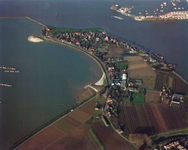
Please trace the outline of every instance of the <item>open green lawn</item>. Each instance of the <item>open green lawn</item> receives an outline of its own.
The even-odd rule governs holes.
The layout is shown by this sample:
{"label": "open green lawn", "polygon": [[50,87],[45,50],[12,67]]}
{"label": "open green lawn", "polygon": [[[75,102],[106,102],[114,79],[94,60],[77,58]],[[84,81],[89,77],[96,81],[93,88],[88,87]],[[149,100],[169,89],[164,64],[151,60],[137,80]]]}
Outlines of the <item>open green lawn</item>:
{"label": "open green lawn", "polygon": [[135,103],[144,103],[144,91],[139,91],[141,92],[134,92],[132,95],[134,104]]}
{"label": "open green lawn", "polygon": [[96,117],[102,114],[103,112],[103,110],[99,109],[101,110],[95,110],[93,116],[93,121],[99,121]]}
{"label": "open green lawn", "polygon": [[95,98],[95,101],[101,103],[99,104],[104,104],[106,101],[107,100],[103,97],[98,97],[100,98]]}

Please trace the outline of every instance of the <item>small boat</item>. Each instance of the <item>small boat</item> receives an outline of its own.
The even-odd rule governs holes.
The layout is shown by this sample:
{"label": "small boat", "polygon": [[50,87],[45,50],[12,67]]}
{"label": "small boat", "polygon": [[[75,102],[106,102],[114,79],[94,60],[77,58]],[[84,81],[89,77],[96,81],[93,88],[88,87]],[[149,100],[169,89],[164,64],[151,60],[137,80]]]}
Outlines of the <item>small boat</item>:
{"label": "small boat", "polygon": [[120,20],[123,20],[123,18],[116,16],[111,16],[113,17]]}

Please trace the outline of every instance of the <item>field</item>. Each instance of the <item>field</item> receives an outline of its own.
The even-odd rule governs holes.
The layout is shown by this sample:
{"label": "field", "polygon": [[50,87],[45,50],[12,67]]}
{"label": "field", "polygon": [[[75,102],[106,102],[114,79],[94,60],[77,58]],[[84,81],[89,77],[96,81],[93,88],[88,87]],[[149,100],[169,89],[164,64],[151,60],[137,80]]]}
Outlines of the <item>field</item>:
{"label": "field", "polygon": [[141,92],[134,92],[132,95],[134,104],[135,103],[144,103],[144,91],[139,91]]}
{"label": "field", "polygon": [[172,73],[171,72],[163,71],[156,70],[157,76],[155,87],[155,90],[162,91],[163,86],[165,86],[172,87],[173,83],[171,82],[173,82]]}
{"label": "field", "polygon": [[147,91],[145,95],[145,102],[156,102],[154,103],[160,102],[160,97],[159,99],[160,95],[160,92],[154,91]]}
{"label": "field", "polygon": [[89,88],[85,88],[87,89],[83,89],[85,90],[80,94],[77,96],[77,103],[80,103],[86,100],[92,96],[96,93],[95,91]]}
{"label": "field", "polygon": [[121,53],[122,55],[124,52],[123,48],[116,47],[115,45],[110,45],[109,47],[109,51],[107,56],[110,57],[121,57]]}
{"label": "field", "polygon": [[188,85],[180,78],[175,74],[173,72],[161,71],[157,70],[156,73],[157,73],[157,77],[155,86],[155,90],[157,90],[162,91],[162,87],[165,86],[171,87],[174,92],[176,92],[184,94],[186,94],[187,96],[188,92]]}
{"label": "field", "polygon": [[125,128],[126,132],[131,133],[145,133],[149,135],[155,135],[155,134],[167,132],[172,130],[186,128],[187,126],[186,121],[179,108],[169,107],[171,106],[160,104],[149,103],[145,103],[143,104],[135,104],[129,107],[125,106],[121,108],[120,117],[120,123],[125,125]]}
{"label": "field", "polygon": [[86,149],[91,150],[104,150],[105,149],[104,146],[98,137],[98,136],[94,130],[93,128],[90,128],[88,133],[87,134],[84,138],[85,139],[83,139],[86,144]]}
{"label": "field", "polygon": [[137,79],[142,79],[143,81],[143,87],[149,89],[153,90],[155,86],[156,74],[148,64],[139,56],[133,56],[129,57],[123,58],[128,61],[128,73],[130,78]]}
{"label": "field", "polygon": [[93,121],[92,126],[101,140],[104,145],[104,147],[108,150],[134,150],[137,149],[128,142],[118,135],[112,128],[113,127],[106,127],[102,125],[98,122],[94,122]]}
{"label": "field", "polygon": [[[92,136],[89,130],[90,126],[84,123],[93,117],[92,116],[94,111],[96,101],[92,100],[78,109],[74,111],[65,117],[64,117],[50,126],[46,128],[31,138],[19,147],[16,149],[20,150],[24,150],[49,149],[49,150],[54,149],[69,150],[78,149],[87,149],[88,144],[82,139],[85,139],[85,136]],[[87,139],[88,142],[90,141],[90,143],[95,142]],[[94,147],[98,145],[97,143]]]}
{"label": "field", "polygon": [[176,92],[182,93],[188,95],[188,85],[181,79],[175,74],[173,72],[173,80],[174,78],[172,89]]}

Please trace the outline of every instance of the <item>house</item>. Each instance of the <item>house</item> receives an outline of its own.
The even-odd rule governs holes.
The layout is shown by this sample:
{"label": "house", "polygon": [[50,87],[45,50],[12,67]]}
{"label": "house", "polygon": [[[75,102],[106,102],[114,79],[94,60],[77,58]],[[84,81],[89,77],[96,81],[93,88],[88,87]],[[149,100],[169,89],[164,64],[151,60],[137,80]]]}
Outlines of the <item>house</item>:
{"label": "house", "polygon": [[52,30],[50,28],[46,28],[46,32],[47,30],[48,32]]}
{"label": "house", "polygon": [[127,74],[122,74],[122,80],[126,80],[127,78]]}
{"label": "house", "polygon": [[107,103],[113,103],[113,99],[112,98],[108,98],[107,101]]}
{"label": "house", "polygon": [[142,80],[137,79],[136,81],[135,79],[135,84],[138,85],[142,85],[143,84]]}
{"label": "house", "polygon": [[111,71],[115,69],[115,67],[114,66],[110,64],[108,67],[108,71]]}
{"label": "house", "polygon": [[99,103],[97,106],[96,104],[95,110],[100,110],[102,107],[101,103],[100,105]]}
{"label": "house", "polygon": [[132,92],[139,92],[139,89],[138,88],[130,87],[127,89]]}
{"label": "house", "polygon": [[122,90],[126,90],[126,84],[127,86],[126,80],[122,80],[121,83],[121,85],[120,86],[124,89]]}
{"label": "house", "polygon": [[76,42],[76,45],[80,45],[80,42]]}
{"label": "house", "polygon": [[182,101],[183,103],[183,95],[181,94],[174,94],[172,97],[171,101],[170,106],[173,104],[178,104],[179,106]]}
{"label": "house", "polygon": [[109,41],[109,37],[107,35],[104,40],[108,42]]}

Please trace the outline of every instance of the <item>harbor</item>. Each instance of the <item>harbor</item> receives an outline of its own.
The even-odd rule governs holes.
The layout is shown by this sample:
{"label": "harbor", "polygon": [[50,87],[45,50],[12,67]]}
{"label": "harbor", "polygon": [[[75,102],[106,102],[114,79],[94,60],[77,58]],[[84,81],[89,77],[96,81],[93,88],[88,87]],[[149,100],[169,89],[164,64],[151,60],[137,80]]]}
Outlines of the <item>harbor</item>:
{"label": "harbor", "polygon": [[[139,12],[139,14],[138,15],[134,14],[131,14],[132,9],[134,9],[134,6],[128,7],[120,7],[117,3],[116,5],[112,5],[110,9],[114,10],[128,17],[132,18],[137,21],[154,21],[152,22],[161,21],[173,21],[184,20],[188,20],[188,11],[185,10],[184,7],[176,7],[179,6],[176,1],[172,2],[172,1],[170,2],[164,2],[156,9],[152,12],[145,10],[143,12]],[[171,5],[172,9],[168,10],[168,6]]]}

